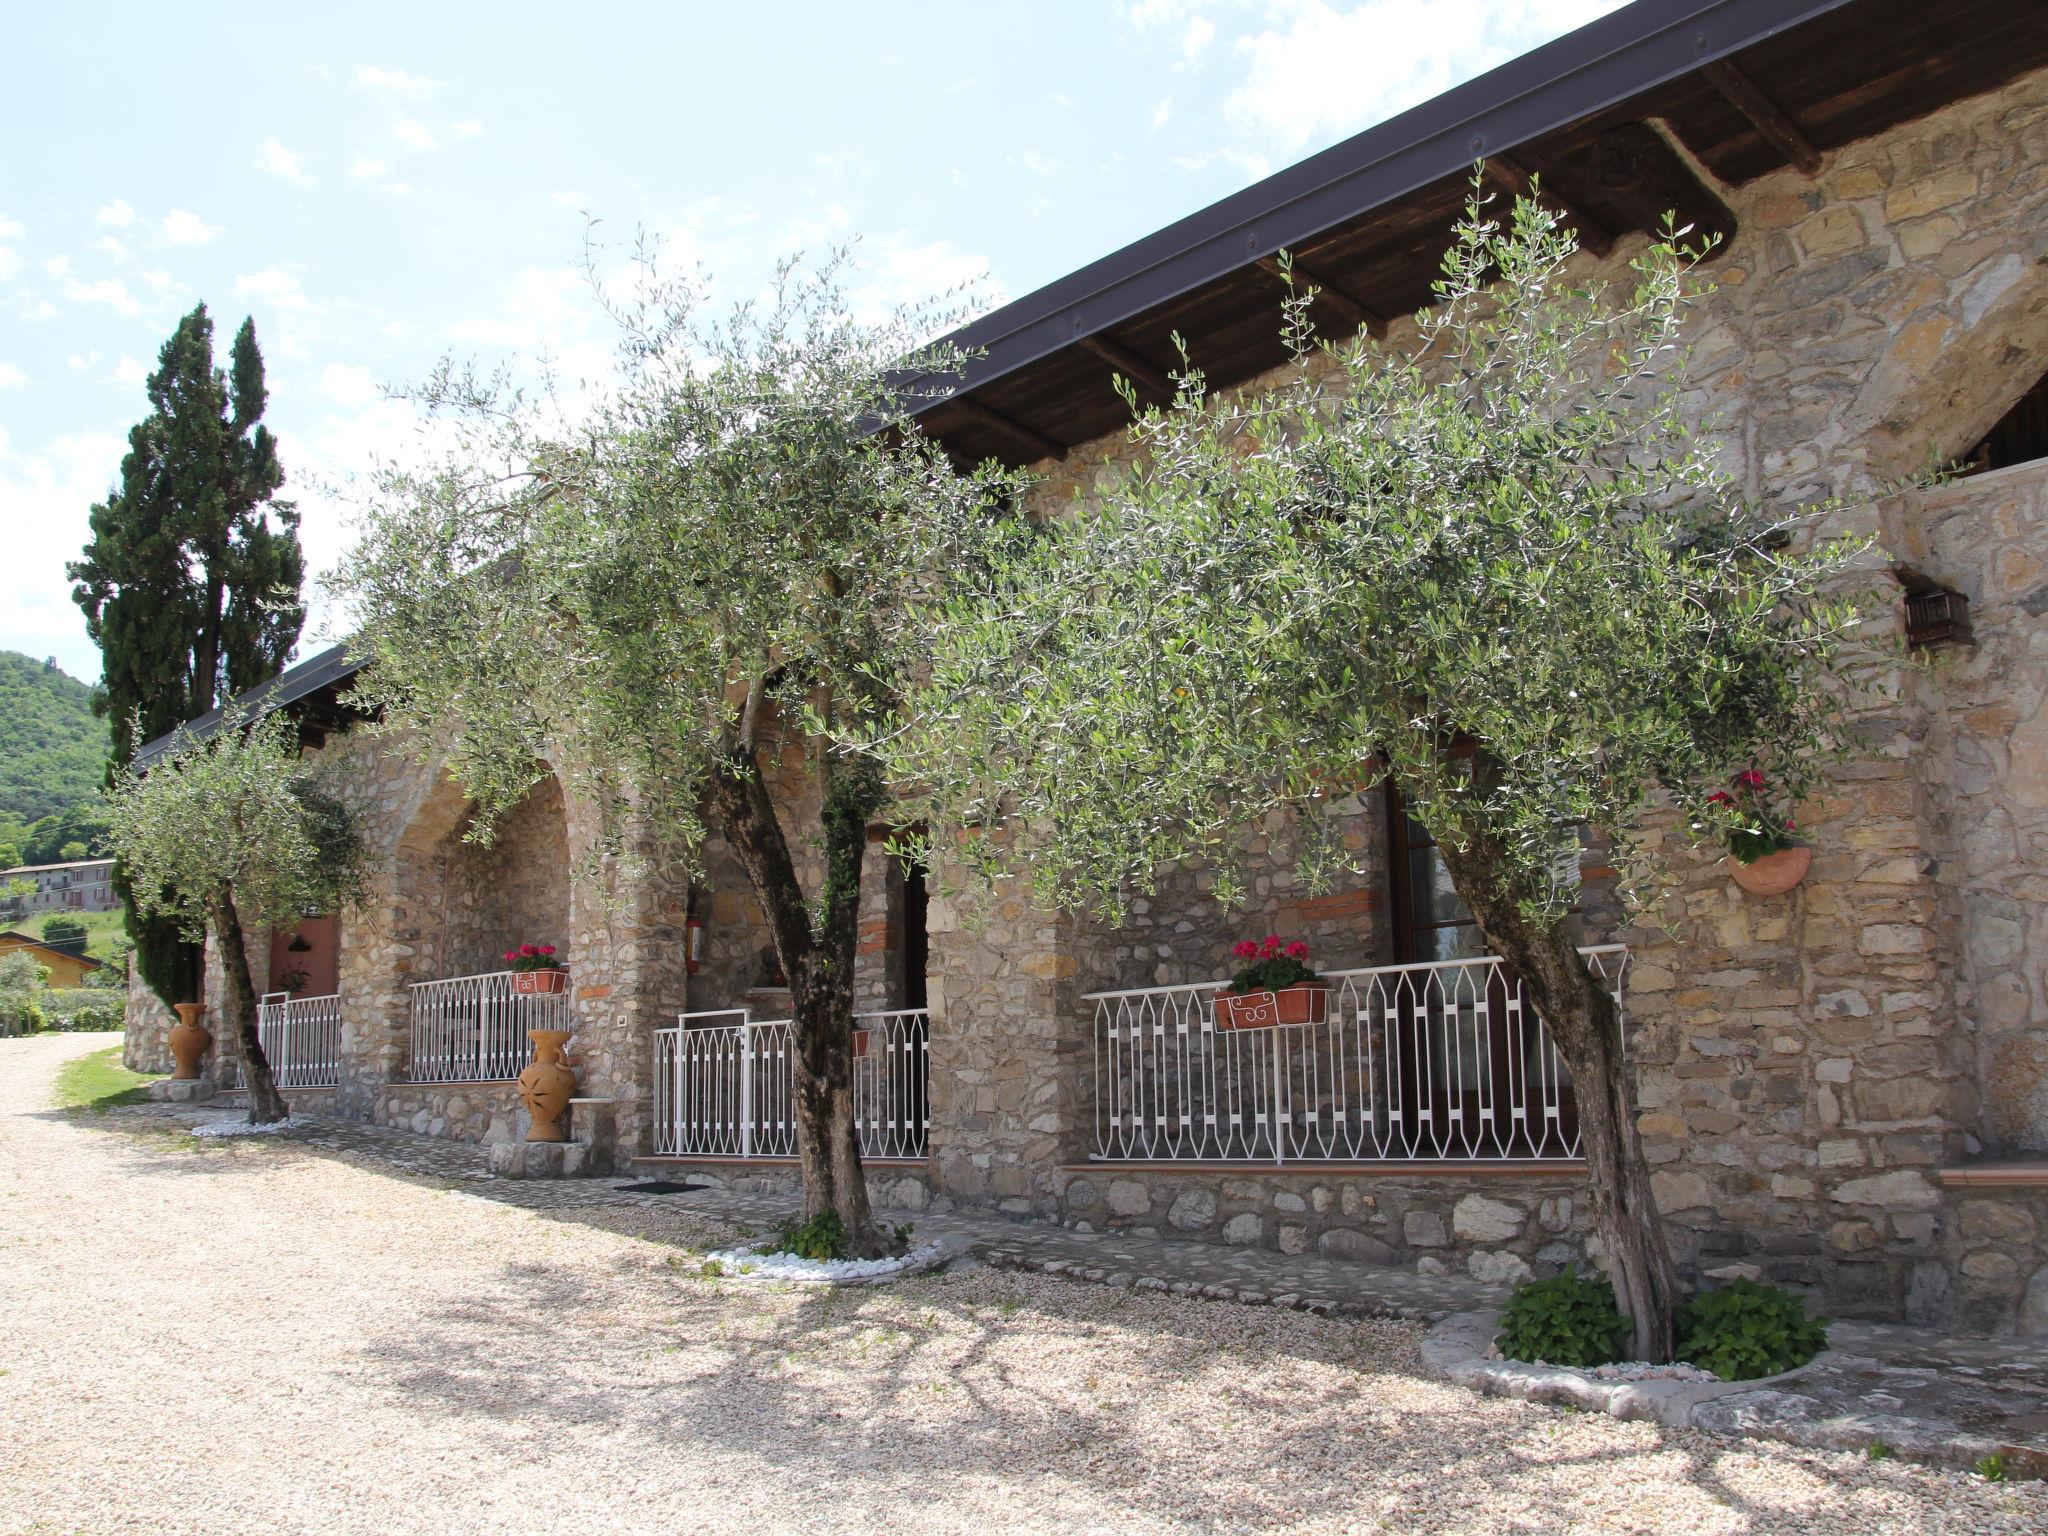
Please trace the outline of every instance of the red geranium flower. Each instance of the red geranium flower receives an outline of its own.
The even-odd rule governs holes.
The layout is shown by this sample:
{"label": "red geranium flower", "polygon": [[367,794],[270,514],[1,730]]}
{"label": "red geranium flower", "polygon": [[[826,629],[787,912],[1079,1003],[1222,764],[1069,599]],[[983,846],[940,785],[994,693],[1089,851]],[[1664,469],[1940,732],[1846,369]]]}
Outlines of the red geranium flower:
{"label": "red geranium flower", "polygon": [[1737,776],[1737,783],[1749,789],[1761,789],[1766,782],[1765,777],[1760,771],[1752,769]]}
{"label": "red geranium flower", "polygon": [[551,956],[556,952],[554,946],[550,945],[542,945],[537,947],[536,953],[542,956]]}
{"label": "red geranium flower", "polygon": [[1306,960],[1309,955],[1309,948],[1305,942],[1297,940],[1288,944],[1285,949],[1285,953],[1290,957],[1297,960]]}
{"label": "red geranium flower", "polygon": [[1727,791],[1716,791],[1708,797],[1708,804],[1733,804],[1733,798]]}
{"label": "red geranium flower", "polygon": [[1254,941],[1248,939],[1235,944],[1233,954],[1238,958],[1247,960],[1257,958],[1259,951],[1259,945]]}

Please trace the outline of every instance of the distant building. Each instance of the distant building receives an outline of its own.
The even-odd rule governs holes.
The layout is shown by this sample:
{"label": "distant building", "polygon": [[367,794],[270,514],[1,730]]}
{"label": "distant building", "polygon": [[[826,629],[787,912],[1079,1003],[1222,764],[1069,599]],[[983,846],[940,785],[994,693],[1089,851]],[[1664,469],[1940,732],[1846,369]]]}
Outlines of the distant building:
{"label": "distant building", "polygon": [[50,912],[94,912],[112,910],[120,903],[112,885],[113,859],[108,858],[12,868],[0,872],[0,889],[24,880],[36,887],[32,893],[0,903],[0,908],[16,919]]}
{"label": "distant building", "polygon": [[18,951],[26,951],[39,964],[49,969],[48,984],[51,988],[66,989],[83,986],[87,975],[102,968],[101,962],[54,948],[48,944],[29,935],[11,930],[0,930],[0,957]]}

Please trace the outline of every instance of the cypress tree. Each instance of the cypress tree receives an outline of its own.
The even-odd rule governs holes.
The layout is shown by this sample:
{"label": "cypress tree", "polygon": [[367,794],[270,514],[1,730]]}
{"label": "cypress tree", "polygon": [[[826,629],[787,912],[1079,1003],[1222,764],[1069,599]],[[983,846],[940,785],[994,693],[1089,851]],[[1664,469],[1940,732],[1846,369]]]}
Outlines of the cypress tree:
{"label": "cypress tree", "polygon": [[[103,652],[103,681],[94,706],[116,722],[109,783],[141,744],[154,739],[279,671],[295,646],[306,614],[301,597],[304,566],[295,505],[274,498],[284,479],[273,435],[260,423],[268,396],[253,321],[246,319],[234,337],[228,372],[214,366],[213,321],[202,303],[180,321],[147,382],[151,413],[131,429],[119,485],[90,512],[91,537],[80,560],[67,567],[90,633]],[[139,972],[167,1003],[200,998],[200,953],[168,919],[141,917],[117,868]]]}

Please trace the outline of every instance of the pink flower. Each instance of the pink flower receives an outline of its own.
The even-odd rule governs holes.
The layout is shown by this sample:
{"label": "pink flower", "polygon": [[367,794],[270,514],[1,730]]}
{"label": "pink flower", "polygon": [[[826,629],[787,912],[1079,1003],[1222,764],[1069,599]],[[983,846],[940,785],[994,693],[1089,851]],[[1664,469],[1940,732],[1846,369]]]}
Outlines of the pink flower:
{"label": "pink flower", "polygon": [[531,944],[522,944],[519,948],[519,954],[522,956],[532,956],[539,953],[537,947]]}
{"label": "pink flower", "polygon": [[537,947],[537,953],[542,956],[552,956],[556,951],[554,946],[550,945],[542,945]]}
{"label": "pink flower", "polygon": [[1249,940],[1243,940],[1234,946],[1233,953],[1237,958],[1249,960],[1257,957],[1259,953],[1259,947],[1256,942]]}
{"label": "pink flower", "polygon": [[1287,956],[1299,961],[1305,961],[1309,955],[1309,948],[1305,942],[1297,940],[1290,943],[1286,946],[1285,952]]}
{"label": "pink flower", "polygon": [[504,952],[503,958],[508,962],[518,959],[518,951],[509,949]]}
{"label": "pink flower", "polygon": [[1784,830],[1789,831],[1796,829],[1796,821],[1789,817],[1784,822]]}
{"label": "pink flower", "polygon": [[1761,789],[1765,783],[1765,776],[1759,771],[1752,769],[1737,776],[1737,783],[1747,788],[1754,789]]}

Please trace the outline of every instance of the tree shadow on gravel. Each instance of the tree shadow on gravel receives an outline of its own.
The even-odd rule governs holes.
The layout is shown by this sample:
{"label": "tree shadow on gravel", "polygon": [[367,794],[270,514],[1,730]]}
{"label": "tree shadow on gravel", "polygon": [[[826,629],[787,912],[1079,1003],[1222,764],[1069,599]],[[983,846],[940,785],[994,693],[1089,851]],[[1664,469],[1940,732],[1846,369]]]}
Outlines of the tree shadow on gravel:
{"label": "tree shadow on gravel", "polygon": [[999,1479],[1032,1497],[1072,1495],[1076,1521],[1099,1520],[1107,1504],[1126,1517],[1200,1529],[1261,1529],[1316,1517],[1340,1528],[1534,1530],[1571,1526],[1574,1506],[1635,1482],[1687,1496],[1685,1511],[1645,1498],[1649,1522],[1572,1528],[1650,1529],[1691,1522],[1733,1532],[1783,1531],[1795,1511],[1755,1501],[1712,1472],[1712,1441],[1472,1395],[1419,1375],[1411,1328],[1257,1312],[1223,1303],[1129,1293],[1003,1270],[933,1276],[878,1290],[781,1292],[701,1278],[628,1257],[606,1273],[544,1264],[506,1264],[492,1296],[453,1297],[364,1345],[419,1413],[541,1437],[591,1426],[620,1461],[708,1452],[755,1461],[800,1503],[813,1490],[843,1501],[850,1529],[944,1501],[950,1479]]}

